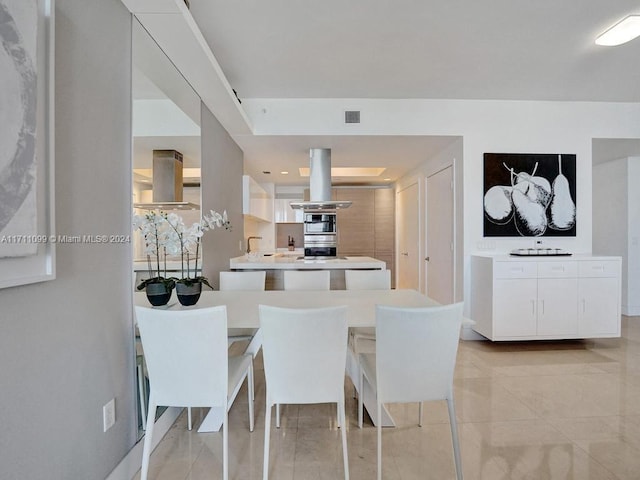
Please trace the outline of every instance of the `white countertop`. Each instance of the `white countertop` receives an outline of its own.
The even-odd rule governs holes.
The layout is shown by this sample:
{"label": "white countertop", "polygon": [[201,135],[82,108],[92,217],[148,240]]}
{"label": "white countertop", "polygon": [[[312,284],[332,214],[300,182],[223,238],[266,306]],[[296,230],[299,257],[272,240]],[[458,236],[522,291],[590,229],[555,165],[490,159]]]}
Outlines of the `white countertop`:
{"label": "white countertop", "polygon": [[[133,261],[133,270],[137,272],[145,272],[149,270],[149,264],[145,259],[140,261]],[[180,260],[168,260],[166,263],[166,270],[172,272],[181,271],[182,265]],[[151,261],[151,266],[154,271],[157,269],[157,264],[155,261]],[[165,265],[163,261],[160,261],[160,267],[161,271],[164,271]],[[201,264],[202,260],[200,258],[198,261],[198,270],[201,270],[202,265]],[[193,259],[190,263],[190,267],[192,270],[195,266],[195,262]],[[186,261],[185,264],[186,267]]]}
{"label": "white countertop", "polygon": [[582,253],[568,255],[511,255],[502,253],[500,254],[474,254],[471,256],[487,258],[491,258],[497,261],[536,261],[540,262],[555,261],[593,261],[616,260],[622,259],[618,256],[595,255]]}
{"label": "white countertop", "polygon": [[371,257],[357,256],[340,257],[333,259],[319,259],[308,260],[298,259],[299,253],[289,254],[276,253],[272,255],[266,256],[262,253],[248,256],[246,255],[230,259],[230,269],[243,269],[266,270],[276,269],[283,270],[310,269],[378,269],[382,270],[386,269],[386,265],[384,261],[378,260]]}

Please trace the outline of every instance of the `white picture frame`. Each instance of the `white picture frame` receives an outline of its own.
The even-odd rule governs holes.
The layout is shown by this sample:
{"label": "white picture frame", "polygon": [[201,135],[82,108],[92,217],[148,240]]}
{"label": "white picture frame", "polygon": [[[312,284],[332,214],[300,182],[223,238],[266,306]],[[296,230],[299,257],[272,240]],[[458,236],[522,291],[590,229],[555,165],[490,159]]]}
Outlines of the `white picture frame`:
{"label": "white picture frame", "polygon": [[[55,0],[37,0],[37,33],[35,41],[35,62],[37,75],[36,88],[36,104],[35,163],[35,180],[33,186],[35,190],[35,228],[22,236],[17,230],[6,233],[0,232],[0,245],[21,244],[34,246],[33,251],[21,256],[1,256],[0,261],[0,288],[5,288],[55,279],[55,254],[56,236],[55,232],[54,159],[55,146],[54,139],[54,77]],[[11,13],[20,13],[20,3],[25,0],[0,0],[0,5],[3,9],[4,20],[15,20]],[[11,54],[7,44],[7,35],[3,36],[0,31],[0,49],[4,49],[5,58]],[[10,27],[19,31],[20,23],[19,19]]]}

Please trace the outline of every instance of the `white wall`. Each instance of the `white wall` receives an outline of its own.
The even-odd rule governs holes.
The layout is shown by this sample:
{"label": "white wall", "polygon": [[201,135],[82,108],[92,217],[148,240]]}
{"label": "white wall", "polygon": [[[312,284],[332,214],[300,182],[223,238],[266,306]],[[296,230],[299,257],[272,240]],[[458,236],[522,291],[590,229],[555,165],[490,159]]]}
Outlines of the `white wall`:
{"label": "white wall", "polygon": [[640,157],[627,157],[599,164],[593,167],[593,252],[597,254],[622,256],[622,313],[626,315],[640,315],[640,191],[635,187],[640,180]]}
{"label": "white wall", "polygon": [[627,262],[628,274],[628,284],[627,315],[640,315],[640,189],[637,187],[640,183],[640,157],[629,157],[628,162],[628,238],[629,245]]}
{"label": "white wall", "polygon": [[[129,244],[57,244],[57,278],[52,281],[0,290],[0,478],[10,480],[104,479],[136,441],[132,304],[131,248]],[[120,0],[56,0],[55,95],[55,222],[57,234],[131,234],[131,18]],[[111,398],[116,398],[116,424],[103,434],[102,408]]]}
{"label": "white wall", "polygon": [[626,158],[599,164],[593,166],[593,253],[601,255],[622,256],[622,308],[624,313],[629,298],[628,291],[628,240],[629,236],[628,225],[628,162]]}
{"label": "white wall", "polygon": [[[469,255],[481,251],[483,238],[482,192],[483,156],[485,152],[550,153],[570,153],[577,155],[577,236],[573,238],[553,238],[553,245],[577,253],[590,252],[592,247],[591,193],[592,189],[592,138],[637,138],[640,121],[640,103],[556,102],[437,100],[309,99],[246,99],[243,103],[258,135],[347,135],[455,135],[463,137],[463,208],[465,272],[465,292],[469,291]],[[506,252],[514,248],[533,245],[533,239],[496,238],[494,253]],[[360,110],[363,123],[356,125],[342,123],[345,108]]]}

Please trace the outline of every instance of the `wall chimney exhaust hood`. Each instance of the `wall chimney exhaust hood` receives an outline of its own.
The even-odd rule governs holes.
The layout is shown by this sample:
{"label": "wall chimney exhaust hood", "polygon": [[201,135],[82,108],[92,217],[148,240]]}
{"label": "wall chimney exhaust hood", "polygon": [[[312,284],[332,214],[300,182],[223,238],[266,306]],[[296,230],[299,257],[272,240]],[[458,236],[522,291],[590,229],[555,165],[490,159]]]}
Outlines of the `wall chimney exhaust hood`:
{"label": "wall chimney exhaust hood", "polygon": [[150,210],[196,210],[200,208],[197,204],[183,201],[183,155],[179,152],[175,150],[153,150],[152,181],[152,203],[134,203],[134,208]]}
{"label": "wall chimney exhaust hood", "polygon": [[290,202],[291,209],[318,210],[333,210],[351,207],[352,201],[337,201],[331,200],[331,150],[326,148],[312,148],[310,151],[310,200],[301,202]]}

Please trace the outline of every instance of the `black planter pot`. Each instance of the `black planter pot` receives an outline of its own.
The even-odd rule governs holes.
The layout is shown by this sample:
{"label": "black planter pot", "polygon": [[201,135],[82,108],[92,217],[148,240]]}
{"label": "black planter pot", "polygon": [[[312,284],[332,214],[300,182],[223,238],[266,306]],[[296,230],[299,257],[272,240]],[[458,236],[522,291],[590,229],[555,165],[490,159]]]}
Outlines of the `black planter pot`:
{"label": "black planter pot", "polygon": [[164,283],[160,282],[158,283],[148,283],[145,288],[146,294],[149,301],[153,306],[161,306],[167,304],[171,296],[171,289]]}
{"label": "black planter pot", "polygon": [[176,283],[176,291],[178,299],[181,304],[185,306],[195,305],[199,299],[201,294],[202,288],[202,282],[194,282],[189,285],[182,283]]}

